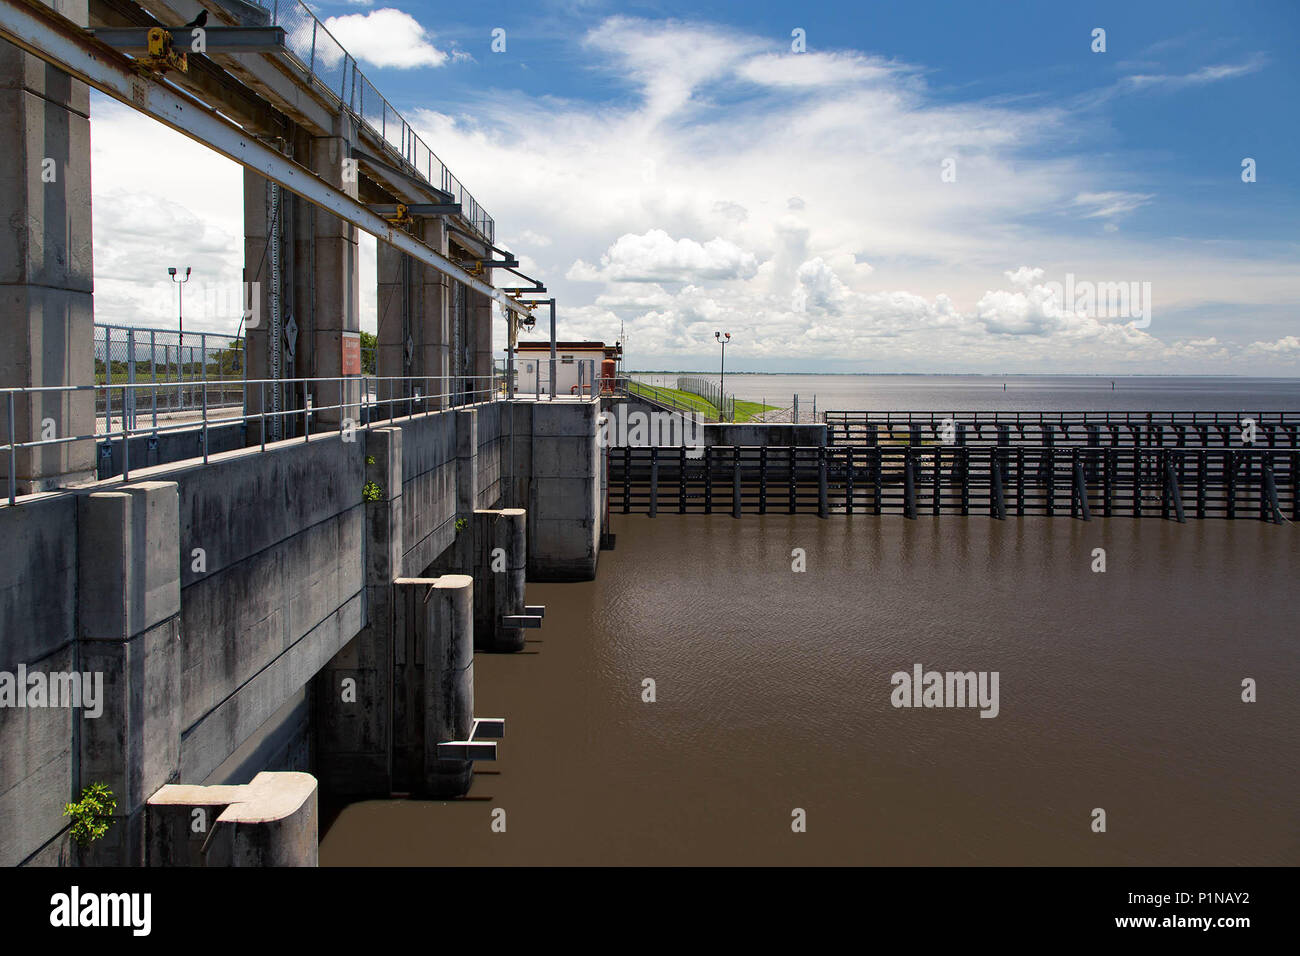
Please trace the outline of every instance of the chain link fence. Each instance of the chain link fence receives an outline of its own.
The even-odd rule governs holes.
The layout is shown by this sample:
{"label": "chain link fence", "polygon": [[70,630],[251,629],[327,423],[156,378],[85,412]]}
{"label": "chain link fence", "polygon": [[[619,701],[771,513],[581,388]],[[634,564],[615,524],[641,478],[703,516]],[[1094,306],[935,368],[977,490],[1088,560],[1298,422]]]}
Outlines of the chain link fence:
{"label": "chain link fence", "polygon": [[735,421],[735,396],[724,396],[717,385],[704,378],[682,376],[677,379],[677,389],[702,397],[719,409],[719,417],[721,421]]}
{"label": "chain link fence", "polygon": [[243,338],[219,334],[98,324],[94,326],[94,372],[96,385],[148,385],[118,392],[120,407],[110,407],[110,392],[96,392],[97,431],[106,432],[121,428],[123,415],[129,428],[156,423],[159,418],[174,421],[202,414],[204,409],[243,408],[246,367]]}

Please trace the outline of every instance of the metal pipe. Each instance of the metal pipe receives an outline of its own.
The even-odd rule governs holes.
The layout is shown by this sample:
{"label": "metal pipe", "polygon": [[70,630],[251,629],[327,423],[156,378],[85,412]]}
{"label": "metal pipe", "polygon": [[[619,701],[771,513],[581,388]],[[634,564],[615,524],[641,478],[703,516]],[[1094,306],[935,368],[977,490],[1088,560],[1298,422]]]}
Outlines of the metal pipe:
{"label": "metal pipe", "polygon": [[16,448],[14,394],[10,391],[7,395],[7,412],[9,451],[8,488],[9,502],[11,506],[15,504],[16,498]]}
{"label": "metal pipe", "polygon": [[556,301],[553,297],[548,300],[550,316],[550,358],[549,381],[550,399],[554,400],[557,384],[557,340],[556,317]]}

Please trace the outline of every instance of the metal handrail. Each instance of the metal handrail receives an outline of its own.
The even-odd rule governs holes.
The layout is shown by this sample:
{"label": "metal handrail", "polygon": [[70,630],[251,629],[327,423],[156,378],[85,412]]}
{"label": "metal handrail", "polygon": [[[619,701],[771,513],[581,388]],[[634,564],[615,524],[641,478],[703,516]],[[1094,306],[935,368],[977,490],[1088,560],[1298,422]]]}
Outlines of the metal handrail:
{"label": "metal handrail", "polygon": [[[384,150],[435,188],[450,195],[462,205],[462,216],[491,243],[495,242],[495,225],[493,220],[407,122],[357,67],[355,58],[349,54],[318,17],[300,0],[251,0],[268,13],[269,25],[286,26],[286,52],[318,86],[354,118],[373,132]],[[342,53],[342,65],[337,82],[327,79],[318,65],[328,60],[324,46],[325,37]],[[300,35],[293,21],[294,14],[304,14],[311,22],[310,47],[300,52],[293,50],[293,40]],[[366,117],[368,112],[379,114],[378,125]],[[388,123],[390,113],[395,122],[391,132]],[[372,98],[379,102],[371,106]]]}
{"label": "metal handrail", "polygon": [[[203,401],[200,418],[160,425],[155,417],[152,424],[136,427],[129,412],[136,390],[156,388],[153,382],[132,382],[98,385],[33,386],[0,388],[6,406],[8,443],[0,444],[0,452],[8,455],[8,503],[17,504],[17,450],[88,441],[122,441],[122,479],[130,477],[130,438],[201,429],[202,461],[209,461],[209,433],[210,427],[258,421],[261,450],[267,449],[267,420],[278,421],[301,415],[304,424],[302,441],[311,441],[311,416],[328,410],[355,410],[359,420],[351,422],[354,429],[363,430],[399,419],[442,409],[428,409],[430,401],[446,399],[451,408],[491,400],[500,396],[501,376],[497,374],[484,376],[349,376],[284,379],[248,379],[241,384],[259,389],[259,411],[214,417],[212,413],[229,409],[207,405],[207,383],[202,383]],[[15,442],[15,401],[18,396],[52,393],[63,394],[105,392],[105,431],[21,442]],[[312,385],[319,385],[362,386],[358,400],[323,406],[312,405]],[[302,392],[302,408],[266,411],[266,389],[268,385]],[[112,392],[121,392],[120,428],[113,429]],[[381,396],[380,383],[402,383],[400,395],[398,385],[390,385],[388,399]],[[345,431],[351,418],[340,415],[339,431]],[[448,389],[440,392],[432,387],[435,382]],[[397,414],[398,407],[405,405],[405,416]],[[297,437],[271,442],[297,441]],[[387,417],[375,415],[387,409]],[[483,383],[464,388],[467,383]]]}

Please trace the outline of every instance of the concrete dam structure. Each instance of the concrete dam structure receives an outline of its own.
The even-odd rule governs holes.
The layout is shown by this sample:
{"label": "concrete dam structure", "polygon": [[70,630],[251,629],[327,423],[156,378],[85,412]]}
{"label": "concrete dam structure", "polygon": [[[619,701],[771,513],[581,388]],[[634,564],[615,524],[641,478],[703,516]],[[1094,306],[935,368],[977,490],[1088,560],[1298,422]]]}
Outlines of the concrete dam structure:
{"label": "concrete dam structure", "polygon": [[[539,625],[542,609],[524,607],[524,579],[569,580],[595,576],[601,524],[596,400],[537,403],[500,401],[420,414],[359,433],[353,443],[331,433],[146,469],[133,476],[35,496],[0,510],[0,532],[9,543],[0,608],[8,672],[103,675],[102,713],[93,718],[68,707],[34,706],[0,708],[5,777],[0,813],[3,863],[74,863],[62,810],[70,795],[92,781],[107,783],[119,801],[113,827],[84,862],[123,864],[213,863],[205,829],[179,840],[176,815],[204,808],[216,833],[263,797],[314,817],[316,796],[302,796],[303,783],[277,784],[264,771],[311,772],[326,791],[346,796],[409,794],[447,798],[467,791],[472,760],[491,758],[503,725],[473,712],[473,652],[522,648],[522,628]],[[297,850],[278,845],[264,862],[314,862],[315,830],[279,822]],[[236,834],[220,857],[236,862],[244,851]]]}
{"label": "concrete dam structure", "polygon": [[[440,799],[465,793],[474,761],[494,759],[504,720],[474,712],[473,653],[518,651],[545,609],[523,605],[525,580],[591,579],[602,536],[603,458],[598,452],[594,369],[584,366],[585,392],[540,403],[513,399],[514,379],[493,368],[493,305],[508,317],[510,347],[546,289],[496,243],[495,222],[372,84],[314,14],[296,0],[272,4],[231,0],[5,0],[0,5],[0,122],[16,149],[0,190],[6,221],[23,225],[0,250],[5,307],[0,329],[0,464],[5,488],[0,530],[9,550],[0,572],[0,864],[313,865],[317,858],[319,791],[345,797],[405,793]],[[159,407],[159,383],[117,378],[112,357],[94,346],[88,93],[93,87],[245,167],[243,330],[238,404],[209,407],[207,348],[199,358],[203,386],[164,381],[160,389],[189,394],[181,409]],[[368,373],[359,362],[359,230],[378,237],[378,346]],[[110,794],[113,808],[88,804],[98,784]],[[127,331],[129,366],[137,366],[139,340]],[[493,275],[516,276],[523,285],[496,285]]]}

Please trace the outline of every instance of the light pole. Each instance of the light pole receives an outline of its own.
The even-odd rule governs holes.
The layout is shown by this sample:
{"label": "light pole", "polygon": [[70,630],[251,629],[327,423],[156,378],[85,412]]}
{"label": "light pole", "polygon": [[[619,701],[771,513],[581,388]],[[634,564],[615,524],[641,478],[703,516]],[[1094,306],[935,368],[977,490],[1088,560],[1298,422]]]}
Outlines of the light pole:
{"label": "light pole", "polygon": [[178,283],[179,296],[178,315],[179,331],[183,337],[183,285],[190,279],[191,267],[185,267],[184,277],[178,279],[177,275],[178,271],[176,267],[169,267],[168,272],[173,281]]}
{"label": "light pole", "polygon": [[715,331],[715,338],[721,345],[721,365],[720,378],[719,414],[720,421],[725,416],[725,348],[731,337],[729,332],[721,332]]}

